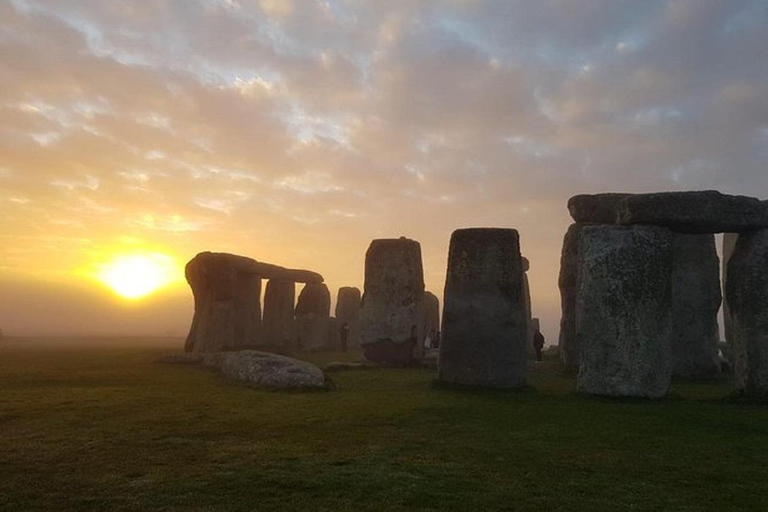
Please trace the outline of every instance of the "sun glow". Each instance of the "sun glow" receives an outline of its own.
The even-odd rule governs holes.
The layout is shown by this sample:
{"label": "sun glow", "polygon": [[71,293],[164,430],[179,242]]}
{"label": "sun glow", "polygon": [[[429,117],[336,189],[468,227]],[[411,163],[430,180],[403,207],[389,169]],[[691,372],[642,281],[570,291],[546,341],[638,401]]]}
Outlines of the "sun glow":
{"label": "sun glow", "polygon": [[145,297],[178,280],[180,271],[174,260],[169,255],[155,254],[138,254],[117,256],[111,261],[101,267],[97,274],[97,278],[119,295],[125,298],[133,300]]}

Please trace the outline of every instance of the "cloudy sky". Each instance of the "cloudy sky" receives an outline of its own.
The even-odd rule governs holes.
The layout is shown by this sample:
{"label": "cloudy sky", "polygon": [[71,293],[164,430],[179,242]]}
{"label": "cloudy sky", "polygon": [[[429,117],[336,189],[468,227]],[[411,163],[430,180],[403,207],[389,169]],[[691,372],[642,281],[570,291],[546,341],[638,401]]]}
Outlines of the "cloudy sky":
{"label": "cloudy sky", "polygon": [[728,0],[488,0],[252,0],[7,0],[0,2],[0,327],[19,335],[43,332],[183,334],[191,316],[191,296],[181,279],[147,300],[129,303],[115,297],[92,277],[101,264],[120,254],[149,253],[165,255],[180,267],[200,250],[219,250],[323,273],[333,292],[341,285],[362,286],[364,253],[371,239],[404,235],[422,242],[427,288],[442,296],[448,242],[452,229],[473,226],[513,227],[520,231],[523,252],[530,258],[534,306],[549,340],[556,339],[559,308],[557,277],[562,237],[570,221],[564,204],[571,195],[590,192],[713,189],[768,198],[768,1]]}

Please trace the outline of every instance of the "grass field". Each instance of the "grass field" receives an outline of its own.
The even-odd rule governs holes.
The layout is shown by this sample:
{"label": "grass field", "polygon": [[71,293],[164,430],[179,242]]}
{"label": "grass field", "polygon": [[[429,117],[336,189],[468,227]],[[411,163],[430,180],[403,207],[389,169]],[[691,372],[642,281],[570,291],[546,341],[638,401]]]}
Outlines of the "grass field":
{"label": "grass field", "polygon": [[[277,393],[230,385],[201,368],[155,364],[156,357],[181,346],[181,340],[8,340],[0,346],[0,510],[458,510],[691,510],[768,510],[768,407],[727,403],[732,383],[675,385],[672,397],[659,401],[620,401],[579,396],[554,364],[540,364],[531,380],[535,389],[512,393],[476,392],[435,387],[433,369],[383,369],[333,373],[334,392]],[[318,363],[341,359],[338,353],[310,357]]]}

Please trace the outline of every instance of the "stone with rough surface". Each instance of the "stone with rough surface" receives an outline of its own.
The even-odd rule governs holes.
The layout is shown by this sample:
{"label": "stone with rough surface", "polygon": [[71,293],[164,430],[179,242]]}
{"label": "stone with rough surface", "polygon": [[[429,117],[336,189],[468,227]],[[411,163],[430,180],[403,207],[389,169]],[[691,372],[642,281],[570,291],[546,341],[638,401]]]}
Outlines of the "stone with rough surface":
{"label": "stone with rough surface", "polygon": [[617,221],[617,204],[622,200],[632,195],[625,193],[601,193],[597,194],[584,194],[571,197],[568,202],[568,209],[571,216],[575,222],[589,224],[615,224]]}
{"label": "stone with rough surface", "polygon": [[258,387],[270,389],[326,389],[325,375],[322,370],[313,364],[288,357],[270,353],[252,350],[224,353],[218,365],[219,372],[227,379]]}
{"label": "stone with rough surface", "polygon": [[652,225],[668,227],[676,231],[688,233],[717,233],[728,232],[739,233],[759,229],[768,228],[768,204],[753,197],[726,195],[716,191],[689,191],[687,192],[666,192],[634,195],[618,202],[618,222],[623,225]]}
{"label": "stone with rough surface", "polygon": [[263,333],[264,345],[283,348],[292,348],[296,338],[294,316],[295,285],[294,281],[287,281],[272,279],[267,282],[264,300],[263,327]]}
{"label": "stone with rough surface", "polygon": [[424,333],[425,339],[428,335],[432,341],[440,330],[440,321],[439,317],[440,313],[439,306],[439,300],[437,296],[432,293],[427,291],[424,295],[423,301],[424,323]]}
{"label": "stone with rough surface", "polygon": [[579,353],[578,340],[576,336],[576,305],[579,262],[579,250],[581,233],[585,225],[577,223],[570,226],[564,238],[561,259],[559,278],[559,286],[561,297],[561,316],[559,338],[559,355],[565,368],[569,373],[574,374],[578,372],[579,364]]}
{"label": "stone with rough surface", "polygon": [[732,317],[732,335],[733,367],[737,391],[746,395],[763,399],[768,397],[768,229],[740,235],[728,265],[728,279],[726,293]]}
{"label": "stone with rough surface", "polygon": [[439,381],[456,384],[502,389],[518,388],[525,385],[527,368],[526,333],[527,328],[522,266],[518,231],[511,229],[473,228],[454,231],[450,243],[444,299],[443,329],[439,355]]}
{"label": "stone with rough surface", "polygon": [[297,334],[297,346],[303,351],[320,351],[329,349],[328,327],[330,308],[330,293],[326,285],[322,283],[311,283],[305,285],[298,298],[295,310],[295,322]]}
{"label": "stone with rough surface", "polygon": [[261,276],[253,271],[252,259],[221,253],[201,253],[188,263],[185,270],[186,277],[194,296],[194,315],[190,331],[185,344],[185,352],[208,353],[239,349],[258,344],[261,339],[261,315],[260,304]]}
{"label": "stone with rough surface", "polygon": [[672,363],[670,342],[672,331],[672,269],[673,263],[672,234],[668,229],[655,227],[628,228],[609,226],[588,226],[583,228],[580,243],[580,267],[576,314],[576,332],[580,353],[580,366],[576,384],[579,391],[596,395],[657,398],[667,394],[672,374]]}
{"label": "stone with rough surface", "polygon": [[359,289],[355,287],[341,287],[338,292],[335,314],[340,326],[346,324],[350,327],[347,340],[347,347],[354,348],[360,346],[360,320],[361,294]]}
{"label": "stone with rough surface", "polygon": [[672,321],[673,328],[672,339],[673,375],[685,378],[712,378],[720,375],[720,366],[718,355],[719,329],[717,318],[721,302],[719,263],[715,243],[715,238],[713,234],[697,235],[674,233],[673,238],[673,257],[672,290],[673,298]]}
{"label": "stone with rough surface", "polygon": [[387,239],[373,240],[366,254],[364,291],[360,314],[361,344],[366,358],[373,361],[386,362],[402,362],[409,352],[412,358],[420,358],[422,353],[418,340],[423,339],[423,305],[424,285],[421,249],[419,242],[401,237],[400,239]]}

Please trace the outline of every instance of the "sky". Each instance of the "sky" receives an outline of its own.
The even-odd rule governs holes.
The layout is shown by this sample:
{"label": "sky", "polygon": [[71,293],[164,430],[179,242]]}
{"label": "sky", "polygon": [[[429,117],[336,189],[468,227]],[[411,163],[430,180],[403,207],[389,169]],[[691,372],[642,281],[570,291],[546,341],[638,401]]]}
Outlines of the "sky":
{"label": "sky", "polygon": [[[183,278],[183,265],[201,250],[230,252],[277,264],[321,272],[334,295],[339,286],[363,286],[364,255],[371,239],[406,236],[422,243],[426,287],[442,298],[450,233],[460,227],[507,227],[519,230],[523,255],[529,258],[533,306],[549,342],[557,338],[560,305],[557,278],[563,236],[570,222],[566,207],[568,197],[581,193],[711,189],[768,199],[768,0],[721,0],[434,0],[159,0],[155,1],[69,0],[0,0],[0,328],[12,335],[69,334],[185,335],[192,315],[191,293]],[[142,300],[121,299],[98,279],[106,265],[120,255],[147,255],[165,262],[169,269],[165,288]]]}

